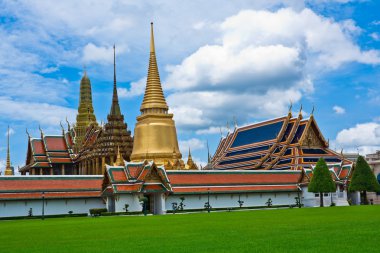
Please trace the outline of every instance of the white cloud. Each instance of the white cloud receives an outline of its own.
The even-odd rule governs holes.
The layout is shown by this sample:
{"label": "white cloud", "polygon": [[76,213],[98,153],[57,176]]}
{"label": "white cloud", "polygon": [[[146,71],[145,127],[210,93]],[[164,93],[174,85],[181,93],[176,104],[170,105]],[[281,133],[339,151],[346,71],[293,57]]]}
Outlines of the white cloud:
{"label": "white cloud", "polygon": [[345,113],[345,109],[343,107],[335,105],[334,107],[333,105],[333,109],[336,114],[344,114]]}
{"label": "white cloud", "polygon": [[123,88],[118,88],[118,94],[120,98],[126,98],[138,96],[144,94],[146,82],[146,77],[144,77],[142,78],[136,82],[131,82],[130,87],[129,89]]}
{"label": "white cloud", "polygon": [[222,136],[223,132],[226,132],[227,130],[227,128],[225,127],[218,127],[212,126],[206,129],[201,129],[196,131],[196,134],[199,135],[218,134],[221,134]]}
{"label": "white cloud", "polygon": [[[15,132],[16,131],[12,128],[9,128],[9,136],[13,135]],[[8,128],[4,135],[7,136],[8,136]]]}
{"label": "white cloud", "polygon": [[3,175],[5,170],[6,165],[6,161],[4,160],[0,160],[0,171],[1,173],[0,174]]}
{"label": "white cloud", "polygon": [[339,148],[344,148],[345,152],[355,152],[359,151],[361,154],[365,154],[372,153],[380,149],[380,124],[372,122],[367,123],[358,124],[353,127],[346,129],[341,130],[337,135],[335,142],[336,148],[341,149]]}
{"label": "white cloud", "polygon": [[59,70],[60,69],[56,66],[57,67],[48,67],[41,70],[40,73],[44,74],[53,73]]}
{"label": "white cloud", "polygon": [[380,34],[375,32],[372,33],[368,35],[373,39],[373,40],[378,41],[380,40]]}
{"label": "white cloud", "polygon": [[[319,15],[308,9],[304,9],[298,12],[286,7],[275,12],[263,10],[245,10],[227,18],[220,24],[221,38],[217,43],[204,45],[184,59],[181,63],[166,68],[169,74],[164,83],[164,88],[171,91],[168,100],[169,105],[174,113],[177,124],[182,127],[190,129],[194,128],[202,133],[213,127],[224,125],[225,119],[238,115],[238,122],[246,122],[253,118],[268,117],[274,117],[286,113],[290,100],[295,104],[304,96],[314,91],[313,76],[317,73],[331,69],[338,68],[348,62],[358,62],[368,64],[375,64],[380,63],[380,51],[372,50],[363,51],[354,41],[353,37],[361,33],[362,29],[357,26],[353,20],[345,20],[338,23]],[[341,107],[336,113],[342,113]],[[203,27],[203,22],[196,27]]]}
{"label": "white cloud", "polygon": [[9,98],[5,97],[0,97],[0,117],[7,120],[30,121],[38,122],[42,125],[53,125],[58,126],[60,121],[61,121],[67,117],[71,121],[73,121],[75,117],[77,111],[73,109],[65,107],[44,103],[27,102],[19,101],[15,101]]}
{"label": "white cloud", "polygon": [[108,64],[113,62],[113,49],[111,46],[105,47],[97,46],[92,43],[89,43],[84,47],[83,52],[83,61],[87,63],[92,62],[94,62],[102,64]]}
{"label": "white cloud", "polygon": [[180,140],[179,142],[179,146],[183,155],[187,157],[187,155],[190,147],[191,151],[192,151],[196,150],[203,149],[205,148],[205,144],[204,141],[201,140],[196,138],[190,138],[192,139],[184,140]]}

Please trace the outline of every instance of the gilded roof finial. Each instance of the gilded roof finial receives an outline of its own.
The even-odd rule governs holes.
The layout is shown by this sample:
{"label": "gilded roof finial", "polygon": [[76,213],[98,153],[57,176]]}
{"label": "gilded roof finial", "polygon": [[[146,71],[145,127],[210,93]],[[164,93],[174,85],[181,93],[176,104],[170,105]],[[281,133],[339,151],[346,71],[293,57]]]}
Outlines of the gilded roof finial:
{"label": "gilded roof finial", "polygon": [[86,78],[87,74],[86,64],[83,64],[83,76],[85,76]]}
{"label": "gilded roof finial", "polygon": [[12,168],[11,170],[10,154],[10,129],[8,124],[7,137],[7,158],[6,162],[5,175],[13,175]]}
{"label": "gilded roof finial", "polygon": [[62,130],[63,135],[65,135],[65,130],[62,124],[62,121],[60,121],[60,125]]}
{"label": "gilded roof finial", "polygon": [[289,107],[288,114],[291,115],[292,113],[292,107],[293,105],[291,100],[290,102],[290,106]]}
{"label": "gilded roof finial", "polygon": [[118,145],[117,153],[117,157],[116,161],[114,165],[117,166],[125,166],[124,160],[122,156],[120,151],[120,147]]}
{"label": "gilded roof finial", "polygon": [[66,115],[66,122],[68,127],[68,131],[72,130],[71,129],[70,124]]}
{"label": "gilded roof finial", "polygon": [[237,121],[235,116],[233,116],[234,126],[235,129],[237,129]]}
{"label": "gilded roof finial", "polygon": [[302,116],[302,110],[303,108],[302,103],[299,111],[299,116],[303,117]]}
{"label": "gilded roof finial", "polygon": [[26,133],[29,139],[31,138],[30,134],[29,133],[27,127],[26,129]]}
{"label": "gilded roof finial", "polygon": [[40,125],[39,124],[39,128],[41,135],[41,139],[43,139],[43,134],[44,136],[43,130],[42,130]]}
{"label": "gilded roof finial", "polygon": [[311,113],[311,116],[313,116],[315,108],[315,106],[313,105]]}

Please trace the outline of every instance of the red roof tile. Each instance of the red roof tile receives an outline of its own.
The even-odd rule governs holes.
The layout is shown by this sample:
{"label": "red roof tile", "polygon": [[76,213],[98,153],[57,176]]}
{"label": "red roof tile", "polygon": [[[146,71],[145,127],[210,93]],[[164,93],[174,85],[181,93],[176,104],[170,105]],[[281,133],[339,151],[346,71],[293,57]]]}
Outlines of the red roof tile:
{"label": "red roof tile", "polygon": [[[44,197],[48,199],[59,198],[69,198],[90,197],[100,197],[101,194],[100,191],[80,191],[78,192],[45,192],[45,193]],[[40,199],[43,197],[42,196],[41,192],[29,192],[27,193],[0,193],[0,199]]]}
{"label": "red roof tile", "polygon": [[217,184],[221,185],[230,184],[265,184],[272,183],[270,184],[293,183],[295,184],[299,181],[301,174],[300,172],[283,172],[275,171],[260,173],[254,173],[230,171],[231,172],[226,171],[217,173],[209,173],[205,172],[193,173],[179,173],[168,171],[167,170],[167,174],[170,181],[171,185],[208,185]]}
{"label": "red roof tile", "polygon": [[78,190],[88,190],[88,189],[100,191],[102,182],[102,177],[88,177],[74,176],[70,177],[60,176],[22,176],[20,177],[4,177],[0,178],[0,193],[16,191],[22,192],[23,191],[27,192],[30,191],[39,191]]}
{"label": "red roof tile", "polygon": [[231,187],[227,186],[219,187],[212,186],[208,187],[173,187],[173,191],[175,194],[188,193],[208,193],[206,192],[214,193],[218,193],[241,192],[255,192],[278,191],[298,191],[298,187],[295,185],[256,185],[254,186],[243,186]]}
{"label": "red roof tile", "polygon": [[43,139],[45,140],[48,151],[52,151],[56,150],[58,151],[67,150],[66,144],[63,136],[47,136]]}
{"label": "red roof tile", "polygon": [[34,154],[45,154],[44,146],[41,139],[33,139],[32,142]]}

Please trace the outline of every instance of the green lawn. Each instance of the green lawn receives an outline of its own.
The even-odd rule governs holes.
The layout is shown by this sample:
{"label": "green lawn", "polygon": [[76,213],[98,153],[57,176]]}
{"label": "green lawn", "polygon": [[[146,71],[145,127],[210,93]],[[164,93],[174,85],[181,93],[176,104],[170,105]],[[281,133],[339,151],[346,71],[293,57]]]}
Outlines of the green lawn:
{"label": "green lawn", "polygon": [[0,221],[0,252],[149,252],[296,252],[356,252],[380,252],[379,234],[380,230],[380,206],[357,206],[355,207],[339,207],[249,211],[167,215],[157,216],[132,216],[89,218],[67,218],[39,220]]}

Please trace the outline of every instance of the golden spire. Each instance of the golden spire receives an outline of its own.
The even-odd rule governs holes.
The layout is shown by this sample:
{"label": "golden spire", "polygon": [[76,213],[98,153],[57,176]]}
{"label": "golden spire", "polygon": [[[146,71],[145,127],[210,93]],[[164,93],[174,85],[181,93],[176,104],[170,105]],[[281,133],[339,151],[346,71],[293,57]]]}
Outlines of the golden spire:
{"label": "golden spire", "polygon": [[13,175],[13,172],[11,168],[10,155],[10,134],[9,127],[8,125],[7,138],[7,157],[6,164],[5,175]]}
{"label": "golden spire", "polygon": [[148,72],[146,89],[145,92],[143,102],[140,108],[140,110],[143,114],[149,112],[148,108],[149,109],[162,109],[155,112],[167,114],[168,107],[165,99],[160,81],[159,73],[156,58],[154,41],[153,24],[151,22],[151,30],[150,51],[150,55]]}
{"label": "golden spire", "polygon": [[[151,23],[150,57],[149,62],[149,66],[146,87],[144,97],[141,107],[140,106],[141,115],[137,117],[137,122],[134,129],[134,134],[133,149],[130,160],[134,162],[140,162],[146,160],[153,160],[157,165],[172,164],[174,169],[179,169],[183,167],[182,155],[179,149],[175,124],[172,113],[168,113],[168,108],[161,85],[157,65],[155,51],[153,29],[153,23]],[[167,165],[165,168],[169,168]]]}
{"label": "golden spire", "polygon": [[116,162],[115,161],[114,166],[125,166],[124,160],[122,156],[120,151],[120,147],[118,145],[118,149],[117,153],[118,151]]}

